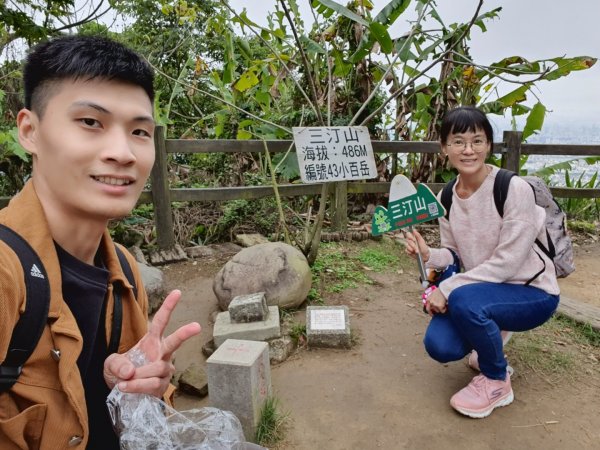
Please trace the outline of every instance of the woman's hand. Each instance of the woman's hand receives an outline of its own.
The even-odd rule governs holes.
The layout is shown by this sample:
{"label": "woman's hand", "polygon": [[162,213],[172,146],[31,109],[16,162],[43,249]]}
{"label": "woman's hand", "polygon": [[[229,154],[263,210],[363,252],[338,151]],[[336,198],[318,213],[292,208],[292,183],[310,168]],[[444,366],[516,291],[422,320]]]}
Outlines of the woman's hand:
{"label": "woman's hand", "polygon": [[420,252],[423,262],[427,262],[430,257],[430,250],[423,238],[418,231],[414,230],[412,231],[404,231],[405,240],[406,244],[406,253],[413,258],[417,258],[417,252]]}
{"label": "woman's hand", "polygon": [[149,327],[147,334],[130,350],[124,354],[111,354],[104,362],[104,377],[107,384],[111,389],[118,384],[120,391],[131,393],[143,393],[161,397],[167,389],[175,369],[172,363],[173,354],[186,340],[198,334],[201,329],[200,325],[194,322],[183,326],[168,336],[163,338],[163,335],[175,307],[181,297],[181,291],[173,290],[165,299],[161,307],[156,313]]}
{"label": "woman's hand", "polygon": [[442,293],[440,289],[434,289],[427,298],[427,301],[425,305],[426,311],[432,316],[435,314],[445,314],[447,311],[447,300]]}

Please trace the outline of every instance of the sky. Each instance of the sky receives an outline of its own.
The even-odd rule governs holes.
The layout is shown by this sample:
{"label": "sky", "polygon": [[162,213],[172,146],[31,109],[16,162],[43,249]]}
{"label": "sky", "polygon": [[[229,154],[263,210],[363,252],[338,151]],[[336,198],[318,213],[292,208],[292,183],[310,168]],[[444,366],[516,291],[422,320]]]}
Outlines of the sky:
{"label": "sky", "polygon": [[[476,62],[485,64],[494,62],[504,57],[518,55],[530,60],[564,56],[583,56],[600,57],[600,0],[571,0],[565,3],[554,0],[485,0],[481,11],[488,11],[499,6],[503,7],[498,18],[487,22],[487,32],[483,33],[476,26],[472,33],[471,54]],[[546,123],[559,122],[563,123],[572,122],[600,125],[600,60],[591,69],[575,72],[568,76],[551,82],[542,81],[538,83],[540,99],[551,112],[546,119]],[[446,24],[470,18],[475,10],[478,0],[437,0],[437,9]],[[274,0],[265,0],[258,2],[243,0],[230,0],[231,6],[238,11],[247,8],[249,18],[259,23],[263,22],[268,10],[273,10]],[[410,30],[406,18],[414,19],[417,14],[407,15],[402,14],[391,29],[391,37],[394,38]],[[310,0],[298,0],[306,26],[313,21],[308,5]],[[383,8],[390,0],[374,0],[374,14]],[[414,7],[409,6],[405,14]],[[346,5],[345,0],[337,1]]]}

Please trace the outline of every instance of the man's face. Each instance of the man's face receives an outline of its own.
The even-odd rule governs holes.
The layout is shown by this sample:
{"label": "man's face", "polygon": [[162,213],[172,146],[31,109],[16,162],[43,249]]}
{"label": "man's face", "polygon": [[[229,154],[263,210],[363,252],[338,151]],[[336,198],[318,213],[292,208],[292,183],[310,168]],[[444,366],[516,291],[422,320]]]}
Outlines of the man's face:
{"label": "man's face", "polygon": [[19,113],[18,121],[21,144],[33,154],[33,178],[38,196],[42,199],[45,208],[57,208],[55,212],[65,217],[103,221],[128,215],[134,206],[148,177],[154,161],[154,125],[151,101],[141,87],[121,82],[104,80],[76,81],[65,80],[53,87],[41,118],[34,112],[23,110]]}

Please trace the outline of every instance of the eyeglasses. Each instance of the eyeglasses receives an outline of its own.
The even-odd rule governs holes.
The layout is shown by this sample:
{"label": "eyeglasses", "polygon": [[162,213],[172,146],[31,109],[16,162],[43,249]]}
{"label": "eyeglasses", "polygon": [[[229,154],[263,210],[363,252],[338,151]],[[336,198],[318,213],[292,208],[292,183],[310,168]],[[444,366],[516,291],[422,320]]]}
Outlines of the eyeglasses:
{"label": "eyeglasses", "polygon": [[470,143],[473,152],[480,153],[486,150],[488,145],[488,141],[481,138],[477,138],[472,141],[466,141],[462,139],[455,139],[448,143],[447,142],[447,146],[456,152],[463,152]]}

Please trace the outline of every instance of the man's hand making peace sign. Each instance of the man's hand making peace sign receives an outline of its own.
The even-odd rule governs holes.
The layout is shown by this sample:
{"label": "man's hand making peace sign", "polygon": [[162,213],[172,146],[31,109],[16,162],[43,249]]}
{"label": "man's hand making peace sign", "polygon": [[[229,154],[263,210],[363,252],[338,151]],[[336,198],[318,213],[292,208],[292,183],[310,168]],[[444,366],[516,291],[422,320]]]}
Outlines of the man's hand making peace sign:
{"label": "man's hand making peace sign", "polygon": [[[200,325],[195,322],[184,325],[168,336],[162,337],[174,309],[181,297],[181,292],[175,289],[165,299],[162,305],[155,315],[149,327],[147,334],[127,353],[109,355],[104,364],[104,378],[107,384],[111,389],[117,384],[121,391],[129,393],[144,393],[158,397],[162,397],[169,385],[170,380],[175,370],[172,361],[173,353],[188,339],[198,334],[201,330]],[[145,361],[144,365],[133,364],[140,355]],[[129,358],[134,354],[136,358]]]}

